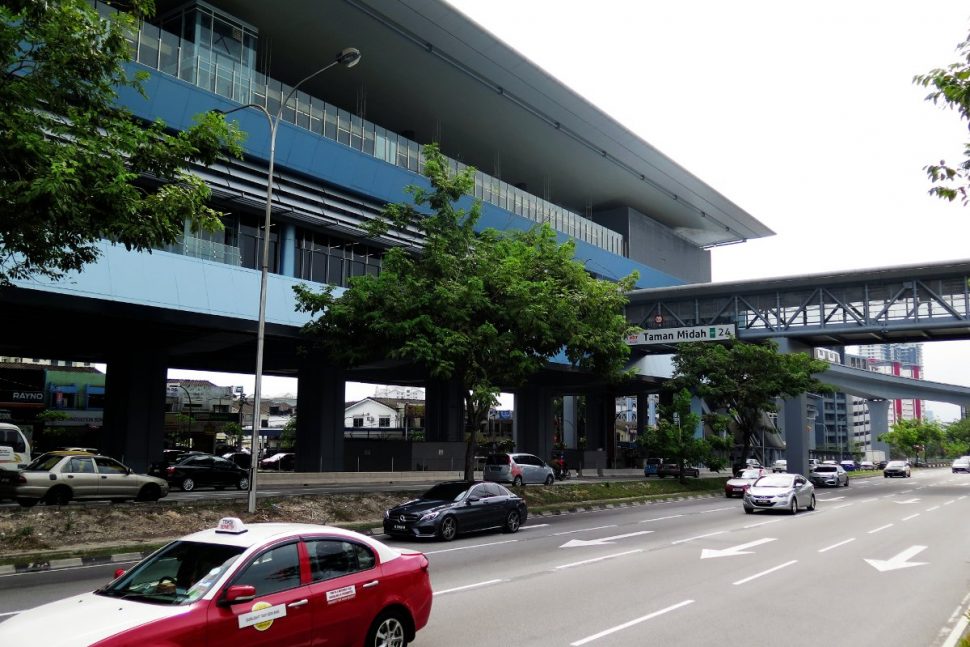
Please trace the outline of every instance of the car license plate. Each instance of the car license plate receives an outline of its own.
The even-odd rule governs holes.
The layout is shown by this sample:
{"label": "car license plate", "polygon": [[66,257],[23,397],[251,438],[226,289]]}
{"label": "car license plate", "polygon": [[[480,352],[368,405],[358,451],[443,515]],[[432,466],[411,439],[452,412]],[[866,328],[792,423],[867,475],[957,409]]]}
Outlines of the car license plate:
{"label": "car license plate", "polygon": [[402,524],[395,524],[394,527],[394,529],[399,530],[404,530],[406,529],[406,525]]}

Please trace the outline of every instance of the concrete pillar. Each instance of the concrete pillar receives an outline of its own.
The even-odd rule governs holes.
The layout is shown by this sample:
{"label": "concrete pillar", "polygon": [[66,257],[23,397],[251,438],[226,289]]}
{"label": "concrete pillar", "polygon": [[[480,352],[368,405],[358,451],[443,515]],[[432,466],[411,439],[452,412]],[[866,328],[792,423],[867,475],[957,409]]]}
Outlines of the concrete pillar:
{"label": "concrete pillar", "polygon": [[311,356],[302,361],[298,373],[297,421],[296,436],[296,472],[319,472],[344,471],[344,419],[345,379],[344,372]]}
{"label": "concrete pillar", "polygon": [[425,408],[426,412],[425,429],[426,441],[445,442],[465,442],[465,424],[464,393],[462,385],[458,381],[429,380],[426,385],[426,396]]}
{"label": "concrete pillar", "polygon": [[801,394],[795,397],[783,400],[778,419],[786,442],[786,456],[788,472],[808,475],[808,441],[810,434],[814,433],[811,421],[807,416],[808,395]]}
{"label": "concrete pillar", "polygon": [[514,417],[513,421],[516,437],[516,450],[534,454],[545,460],[549,459],[553,450],[554,425],[553,398],[550,390],[537,386],[529,385],[514,391],[515,400]]}
{"label": "concrete pillar", "polygon": [[282,223],[281,234],[279,246],[280,262],[280,273],[285,276],[290,277],[296,277],[296,264],[295,262],[297,250],[296,235],[296,226],[292,223]]}
{"label": "concrete pillar", "polygon": [[577,449],[577,400],[576,396],[570,395],[566,395],[562,397],[563,408],[562,427],[563,443],[565,448],[570,449]]}
{"label": "concrete pillar", "polygon": [[697,439],[702,439],[704,435],[704,424],[703,420],[704,410],[704,404],[702,399],[693,395],[690,404],[690,412],[698,416],[698,422],[694,430],[694,437]]}
{"label": "concrete pillar", "polygon": [[615,408],[614,399],[606,394],[596,393],[586,393],[585,398],[585,420],[586,450],[591,451],[602,450],[606,452],[613,440],[613,423],[615,419]]}
{"label": "concrete pillar", "polygon": [[148,348],[123,347],[108,357],[105,384],[105,404],[101,451],[120,460],[138,472],[146,472],[151,462],[161,461],[164,442],[164,423],[167,371],[167,359],[165,354]]}
{"label": "concrete pillar", "polygon": [[889,401],[885,399],[870,399],[866,401],[869,411],[871,442],[872,449],[876,451],[883,451],[885,459],[889,461],[890,455],[890,449],[887,443],[878,440],[880,436],[889,432],[888,417],[889,405]]}
{"label": "concrete pillar", "polygon": [[642,392],[637,394],[637,424],[636,431],[638,440],[643,438],[652,416],[654,414],[652,404],[647,393]]}

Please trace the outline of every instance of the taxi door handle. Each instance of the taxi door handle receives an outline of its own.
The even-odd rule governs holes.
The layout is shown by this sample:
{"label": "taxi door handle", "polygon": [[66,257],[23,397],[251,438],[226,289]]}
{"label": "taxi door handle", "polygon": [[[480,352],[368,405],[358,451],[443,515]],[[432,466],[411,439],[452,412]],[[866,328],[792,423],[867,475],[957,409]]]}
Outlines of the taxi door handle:
{"label": "taxi door handle", "polygon": [[379,584],[379,580],[373,580],[362,585],[362,588],[371,588],[378,585]]}
{"label": "taxi door handle", "polygon": [[286,606],[289,608],[295,608],[303,606],[307,604],[308,604],[308,599],[303,599],[301,600],[296,602],[290,603]]}

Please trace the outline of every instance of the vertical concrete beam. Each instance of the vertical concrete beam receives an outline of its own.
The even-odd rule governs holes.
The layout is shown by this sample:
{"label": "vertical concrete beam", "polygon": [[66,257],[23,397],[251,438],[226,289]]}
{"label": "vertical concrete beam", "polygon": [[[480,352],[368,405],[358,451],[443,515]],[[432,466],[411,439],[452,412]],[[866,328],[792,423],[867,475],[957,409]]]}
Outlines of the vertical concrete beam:
{"label": "vertical concrete beam", "polygon": [[815,433],[807,416],[808,397],[805,393],[783,401],[778,419],[786,442],[786,456],[788,472],[808,475],[808,443],[809,435]]}
{"label": "vertical concrete beam", "polygon": [[577,398],[573,395],[564,395],[562,399],[563,405],[562,430],[563,440],[564,447],[568,449],[577,449]]}
{"label": "vertical concrete beam", "polygon": [[890,459],[890,449],[887,443],[878,440],[882,435],[889,432],[888,417],[889,401],[885,399],[870,399],[866,401],[869,410],[871,443],[872,449],[878,451],[883,451],[886,460]]}
{"label": "vertical concrete beam", "polygon": [[101,450],[106,454],[117,458],[138,472],[145,472],[153,461],[161,461],[164,442],[164,420],[167,372],[167,359],[164,353],[141,347],[124,347],[108,357],[105,384],[105,405]]}
{"label": "vertical concrete beam", "polygon": [[344,437],[345,377],[344,372],[311,356],[302,361],[298,373],[297,421],[296,438],[296,472],[319,472],[344,471]]}
{"label": "vertical concrete beam", "polygon": [[425,406],[426,410],[425,433],[427,441],[442,442],[465,442],[465,423],[464,394],[462,385],[458,381],[429,380],[426,385],[426,397]]}
{"label": "vertical concrete beam", "polygon": [[553,448],[554,425],[553,398],[551,392],[547,389],[540,387],[529,385],[515,391],[514,425],[516,436],[516,450],[531,453],[544,459],[548,459],[551,455]]}
{"label": "vertical concrete beam", "polygon": [[602,450],[607,452],[613,441],[615,414],[615,399],[610,395],[599,393],[586,393],[585,398],[585,420],[586,450],[591,451]]}
{"label": "vertical concrete beam", "polygon": [[652,408],[652,404],[649,399],[649,394],[645,392],[641,392],[637,394],[637,426],[636,428],[638,440],[643,438],[647,427],[650,422],[651,416],[653,413]]}
{"label": "vertical concrete beam", "polygon": [[295,263],[297,249],[296,236],[296,226],[292,223],[283,223],[279,244],[280,268],[280,273],[285,276],[290,277],[296,277],[296,261]]}

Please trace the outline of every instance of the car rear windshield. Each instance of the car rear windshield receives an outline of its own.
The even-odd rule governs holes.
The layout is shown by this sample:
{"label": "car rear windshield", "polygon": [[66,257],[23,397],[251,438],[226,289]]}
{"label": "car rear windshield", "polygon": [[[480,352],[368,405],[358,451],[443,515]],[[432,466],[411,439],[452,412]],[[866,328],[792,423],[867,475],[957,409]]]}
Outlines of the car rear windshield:
{"label": "car rear windshield", "polygon": [[31,462],[25,469],[27,471],[49,471],[59,463],[64,457],[63,455],[49,454],[44,454]]}
{"label": "car rear windshield", "polygon": [[830,465],[819,465],[815,467],[814,471],[819,472],[836,472],[838,467]]}
{"label": "car rear windshield", "polygon": [[506,454],[492,454],[487,457],[485,464],[488,465],[506,465],[510,464],[510,457]]}

